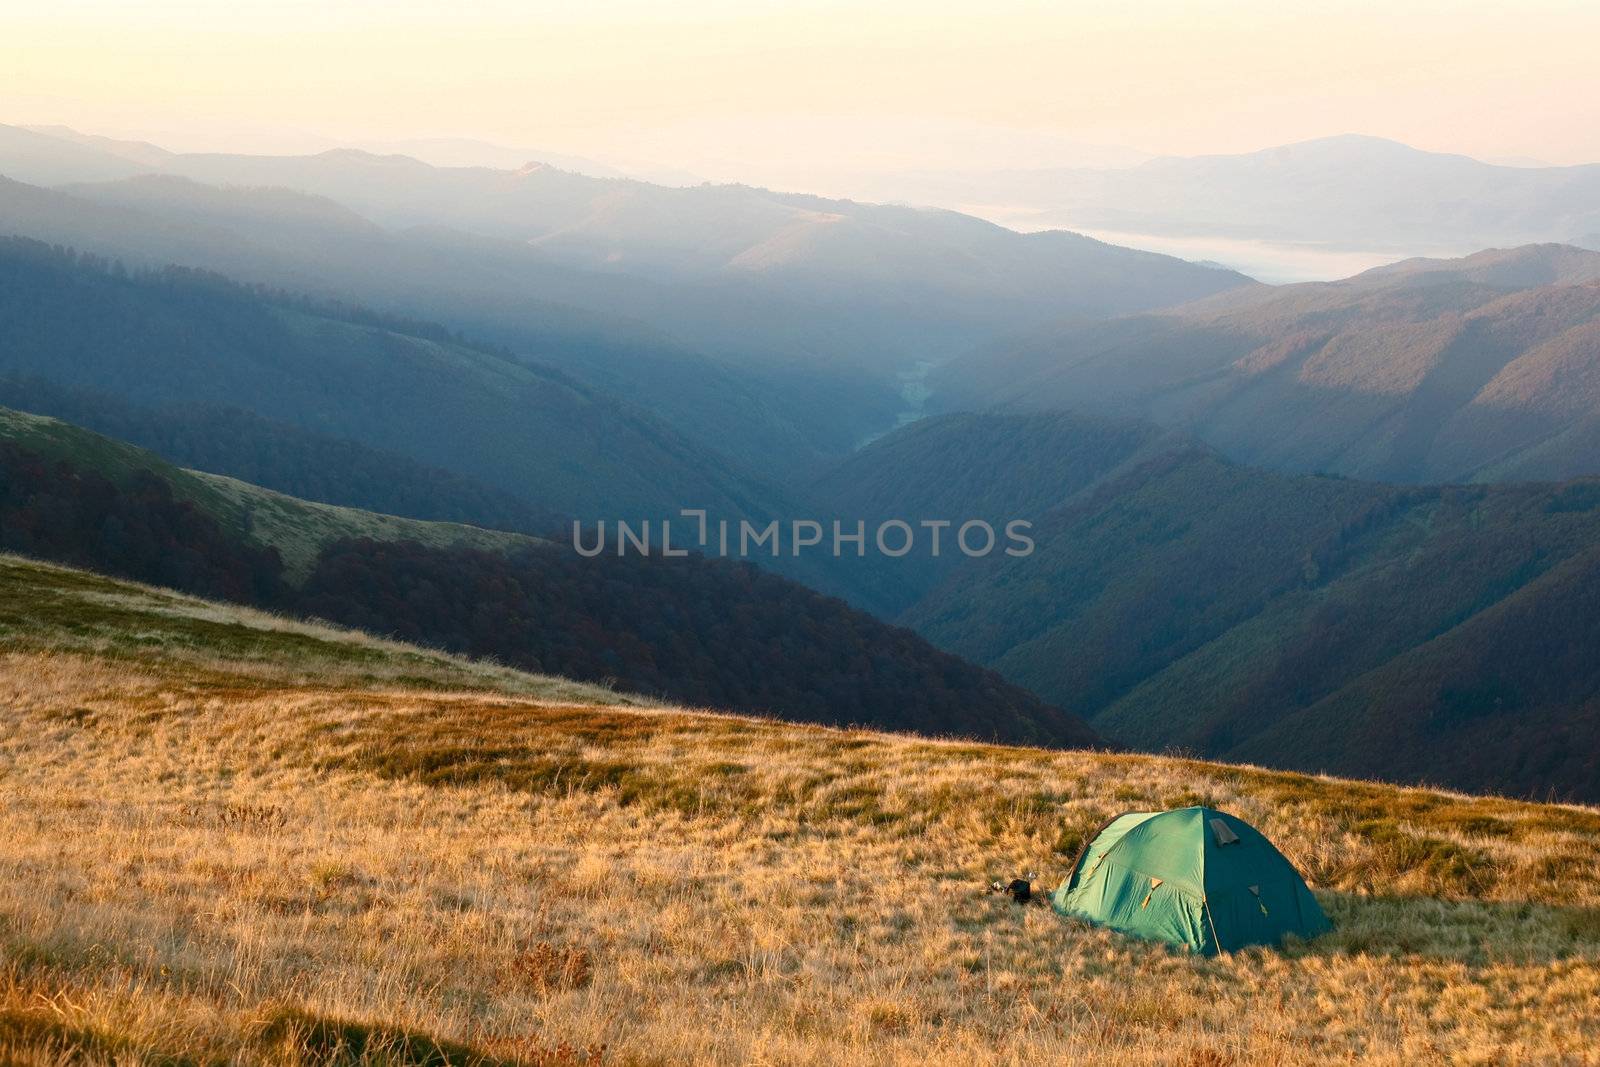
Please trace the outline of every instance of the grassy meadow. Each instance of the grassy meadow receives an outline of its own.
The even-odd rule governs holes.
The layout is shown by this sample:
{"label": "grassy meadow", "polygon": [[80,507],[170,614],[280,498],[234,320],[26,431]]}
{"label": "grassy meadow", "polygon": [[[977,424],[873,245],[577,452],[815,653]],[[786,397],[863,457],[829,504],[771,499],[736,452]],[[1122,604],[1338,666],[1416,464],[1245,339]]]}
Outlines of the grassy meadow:
{"label": "grassy meadow", "polygon": [[[0,556],[0,1063],[241,1064],[957,1064],[1600,1063],[1600,810],[1455,795],[1158,757],[1019,749],[801,726],[646,705],[599,688],[526,674]],[[989,880],[1034,870],[1052,887],[1087,834],[1117,811],[1204,802],[1234,812],[1267,832],[1307,877],[1338,929],[1313,942],[1197,960],[984,894]]]}

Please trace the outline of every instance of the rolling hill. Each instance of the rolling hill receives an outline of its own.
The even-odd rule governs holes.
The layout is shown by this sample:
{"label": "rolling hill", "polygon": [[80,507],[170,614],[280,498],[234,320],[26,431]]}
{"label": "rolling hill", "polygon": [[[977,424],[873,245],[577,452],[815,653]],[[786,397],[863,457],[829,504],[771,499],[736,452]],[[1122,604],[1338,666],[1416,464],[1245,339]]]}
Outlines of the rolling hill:
{"label": "rolling hill", "polygon": [[1014,344],[995,346],[939,369],[932,379],[935,407],[1086,410],[1149,419],[1189,431],[1242,462],[1290,471],[1324,471],[1377,480],[1419,482],[1555,479],[1600,472],[1600,401],[1591,381],[1600,319],[1600,253],[1553,245],[1487,251],[1458,260],[1412,260],[1336,282],[1242,289],[1165,313],[1054,328]]}
{"label": "rolling hill", "polygon": [[840,724],[865,723],[935,733],[1060,745],[1098,743],[1092,730],[994,675],[937,650],[917,636],[751,565],[703,558],[581,557],[565,545],[454,524],[420,522],[302,501],[221,476],[181,470],[142,450],[49,418],[0,410],[0,547],[234,601],[333,621],[531,669],[602,682],[695,704]]}
{"label": "rolling hill", "polygon": [[[1109,739],[1143,749],[1192,751],[1209,757],[1520,794],[1595,799],[1600,752],[1600,674],[1590,662],[1594,545],[1600,542],[1600,483],[1419,487],[1277,473],[1236,465],[1196,441],[1148,427],[1057,415],[957,415],[927,420],[876,443],[851,459],[847,484],[885,491],[886,507],[908,514],[990,508],[1032,520],[1036,551],[1026,557],[955,560],[930,575],[896,618],[936,642],[1085,717]],[[1017,457],[990,466],[987,455]]]}
{"label": "rolling hill", "polygon": [[[0,555],[0,916],[0,1058],[11,1062],[378,1063],[451,1067],[780,1062],[804,1065],[955,1061],[976,1065],[1094,1061],[1110,1065],[1455,1061],[1582,1062],[1600,1035],[1599,815],[1592,809],[1488,799],[1156,757],[1001,748],[704,714],[262,614]],[[989,880],[1031,870],[1053,886],[1087,836],[1117,812],[1201,803],[1222,807],[1261,827],[1310,880],[1335,932],[1282,950],[1189,959],[982,893]]]}
{"label": "rolling hill", "polygon": [[50,185],[76,181],[96,181],[122,179],[146,172],[149,164],[130,160],[101,146],[53,135],[46,130],[0,125],[0,173],[15,181],[38,185]]}

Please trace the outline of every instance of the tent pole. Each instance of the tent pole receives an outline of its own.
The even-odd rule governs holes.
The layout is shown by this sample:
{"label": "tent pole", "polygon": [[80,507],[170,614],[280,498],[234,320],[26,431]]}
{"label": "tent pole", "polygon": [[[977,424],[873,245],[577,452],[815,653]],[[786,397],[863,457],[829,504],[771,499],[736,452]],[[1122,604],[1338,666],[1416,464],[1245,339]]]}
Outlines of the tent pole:
{"label": "tent pole", "polygon": [[1209,905],[1208,897],[1202,896],[1202,904],[1205,911],[1208,924],[1211,930],[1216,951],[1221,952],[1223,949],[1220,943],[1220,939],[1217,934]]}

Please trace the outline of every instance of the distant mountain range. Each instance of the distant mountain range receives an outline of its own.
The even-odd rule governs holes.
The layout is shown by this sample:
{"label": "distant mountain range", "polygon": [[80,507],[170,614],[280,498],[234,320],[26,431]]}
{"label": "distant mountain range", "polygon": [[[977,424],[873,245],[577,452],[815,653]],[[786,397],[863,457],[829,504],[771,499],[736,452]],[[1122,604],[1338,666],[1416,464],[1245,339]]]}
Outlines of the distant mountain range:
{"label": "distant mountain range", "polygon": [[1057,327],[953,361],[931,376],[934,408],[1068,409],[1133,417],[1184,428],[1242,462],[1292,471],[1320,471],[1402,482],[1544,480],[1600,471],[1600,254],[1557,244],[1484,252],[1458,260],[1410,260],[1334,283],[1247,287],[1162,313]]}
{"label": "distant mountain range", "polygon": [[1110,169],[1068,168],[923,175],[913,184],[901,183],[899,196],[930,203],[1002,206],[1013,223],[1156,235],[1273,241],[1337,249],[1386,249],[1402,255],[1417,249],[1459,250],[1530,243],[1571,242],[1600,230],[1600,164],[1561,167],[1496,165],[1460,155],[1423,151],[1387,139],[1353,135],[1324,138],[1241,154],[1155,158],[1134,166]]}
{"label": "distant mountain range", "polygon": [[1600,800],[1600,661],[1591,654],[1600,635],[1600,479],[1497,487],[1403,487],[1328,477],[1285,475],[1238,466],[1189,438],[1144,425],[1043,414],[938,416],[898,432],[853,456],[838,482],[852,502],[908,517],[957,510],[1032,517],[1034,554],[958,561],[931,572],[898,618],[945,648],[984,664],[1088,721],[1107,738],[1136,748],[1184,750],[1212,758],[1523,794]]}
{"label": "distant mountain range", "polygon": [[412,158],[343,150],[293,157],[129,153],[124,146],[9,127],[1,130],[0,230],[151,265],[178,263],[438,320],[565,370],[622,398],[643,403],[686,433],[787,470],[816,464],[893,425],[902,408],[900,374],[1018,329],[1069,314],[1101,316],[1159,307],[1243,285],[1241,275],[1063,233],[1023,235],[956,213],[828,200],[738,186],[664,187],[534,166],[514,170],[431,166]]}

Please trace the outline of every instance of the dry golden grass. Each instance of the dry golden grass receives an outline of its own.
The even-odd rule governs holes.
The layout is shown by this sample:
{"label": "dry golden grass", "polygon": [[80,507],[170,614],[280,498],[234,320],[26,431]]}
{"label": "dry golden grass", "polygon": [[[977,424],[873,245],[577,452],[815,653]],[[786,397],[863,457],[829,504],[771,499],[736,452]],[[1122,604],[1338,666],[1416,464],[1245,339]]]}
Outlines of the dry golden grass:
{"label": "dry golden grass", "polygon": [[[1596,1063],[1600,1019],[1600,812],[1370,785],[1149,757],[1046,752],[828,730],[668,709],[598,706],[606,694],[231,611],[0,558],[0,1063],[962,1064],[1379,1062]],[[1339,929],[1312,943],[1208,959],[1183,957],[980,893],[988,879],[1034,869],[1053,884],[1084,835],[1115,811],[1200,802],[1232,810],[1265,830],[1308,875]],[[137,655],[115,634],[141,633]]]}

